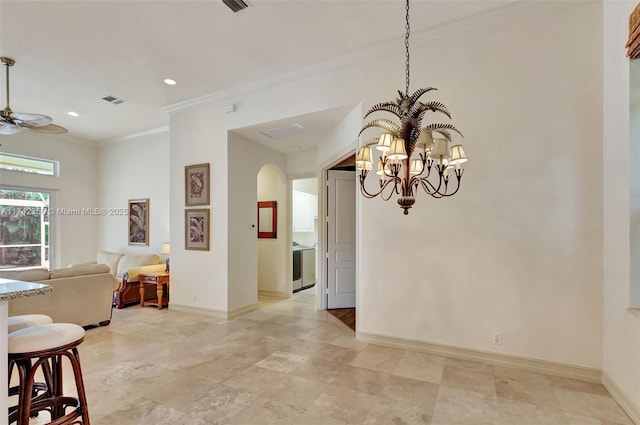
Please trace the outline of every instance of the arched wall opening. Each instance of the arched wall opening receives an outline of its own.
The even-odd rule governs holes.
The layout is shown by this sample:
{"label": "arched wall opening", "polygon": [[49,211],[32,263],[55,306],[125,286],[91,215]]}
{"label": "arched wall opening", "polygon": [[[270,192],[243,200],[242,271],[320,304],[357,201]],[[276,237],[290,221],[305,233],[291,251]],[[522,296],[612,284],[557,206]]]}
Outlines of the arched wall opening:
{"label": "arched wall opening", "polygon": [[272,201],[277,201],[276,217],[277,229],[275,238],[259,238],[257,249],[257,290],[259,295],[283,297],[290,297],[292,292],[291,282],[287,277],[287,256],[290,251],[287,242],[289,230],[287,224],[288,197],[287,192],[287,180],[282,170],[272,164],[266,164],[260,170],[257,177],[257,202]]}

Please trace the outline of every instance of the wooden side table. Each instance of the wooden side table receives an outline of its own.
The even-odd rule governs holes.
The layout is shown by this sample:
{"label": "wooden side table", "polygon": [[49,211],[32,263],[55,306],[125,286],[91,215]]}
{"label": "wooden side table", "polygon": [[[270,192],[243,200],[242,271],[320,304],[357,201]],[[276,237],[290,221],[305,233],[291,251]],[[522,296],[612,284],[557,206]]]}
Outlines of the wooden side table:
{"label": "wooden side table", "polygon": [[[164,305],[168,306],[169,296],[169,287],[170,277],[169,273],[152,273],[139,275],[140,289],[140,307],[149,306],[157,306],[158,310],[161,310]],[[157,298],[156,302],[145,302],[144,292],[145,294],[144,285],[147,284],[155,284],[157,288]],[[166,294],[165,296],[164,286],[166,285]]]}

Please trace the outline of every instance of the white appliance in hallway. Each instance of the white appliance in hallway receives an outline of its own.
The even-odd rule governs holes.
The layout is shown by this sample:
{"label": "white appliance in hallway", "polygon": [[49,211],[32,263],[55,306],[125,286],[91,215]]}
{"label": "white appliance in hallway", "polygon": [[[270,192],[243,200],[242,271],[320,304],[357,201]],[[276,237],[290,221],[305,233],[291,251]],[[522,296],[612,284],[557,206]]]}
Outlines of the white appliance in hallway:
{"label": "white appliance in hallway", "polygon": [[294,293],[314,286],[316,282],[316,250],[312,247],[301,245],[293,241],[293,291]]}
{"label": "white appliance in hallway", "polygon": [[318,240],[318,178],[292,180],[292,225],[293,255],[293,293],[312,287],[316,284],[317,259],[316,248]]}

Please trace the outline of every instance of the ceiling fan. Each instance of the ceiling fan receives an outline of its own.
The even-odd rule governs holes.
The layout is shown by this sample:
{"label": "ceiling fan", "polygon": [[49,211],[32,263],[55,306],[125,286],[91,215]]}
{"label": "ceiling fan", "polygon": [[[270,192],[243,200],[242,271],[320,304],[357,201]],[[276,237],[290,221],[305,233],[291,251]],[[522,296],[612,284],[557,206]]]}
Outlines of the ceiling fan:
{"label": "ceiling fan", "polygon": [[0,111],[0,135],[12,135],[18,133],[24,129],[34,132],[41,133],[57,134],[67,132],[67,129],[51,123],[53,118],[44,115],[33,113],[26,113],[14,112],[10,109],[9,102],[9,68],[16,63],[13,59],[6,57],[0,57],[0,61],[6,66],[6,107]]}

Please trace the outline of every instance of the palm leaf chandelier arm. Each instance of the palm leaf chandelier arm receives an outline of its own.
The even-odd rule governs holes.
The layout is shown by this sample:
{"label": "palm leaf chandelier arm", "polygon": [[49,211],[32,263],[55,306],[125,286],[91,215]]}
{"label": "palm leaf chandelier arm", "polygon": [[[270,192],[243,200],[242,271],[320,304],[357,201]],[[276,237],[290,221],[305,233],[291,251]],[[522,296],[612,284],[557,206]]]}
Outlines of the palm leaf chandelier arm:
{"label": "palm leaf chandelier arm", "polygon": [[457,133],[462,137],[464,137],[463,134],[452,125],[450,124],[442,124],[435,123],[425,126],[425,127],[437,133],[441,134],[450,141],[452,139],[451,134],[448,130],[453,131]]}
{"label": "palm leaf chandelier arm", "polygon": [[428,92],[432,91],[437,90],[437,88],[429,87],[425,88],[422,88],[413,93],[409,99],[411,105],[414,105],[419,99],[422,95]]}
{"label": "palm leaf chandelier arm", "polygon": [[371,114],[379,111],[388,112],[393,114],[400,119],[402,118],[403,112],[399,105],[393,102],[383,102],[379,103],[368,110],[364,116],[366,118]]}
{"label": "palm leaf chandelier arm", "polygon": [[410,112],[411,116],[422,119],[422,118],[427,111],[439,112],[444,114],[451,120],[451,115],[448,109],[445,105],[440,102],[432,101],[433,102],[423,103],[421,102],[414,106]]}
{"label": "palm leaf chandelier arm", "polygon": [[372,127],[376,127],[381,128],[395,135],[399,134],[401,129],[399,125],[394,122],[390,120],[384,119],[376,119],[368,123],[363,126],[358,135],[359,136],[367,129]]}

